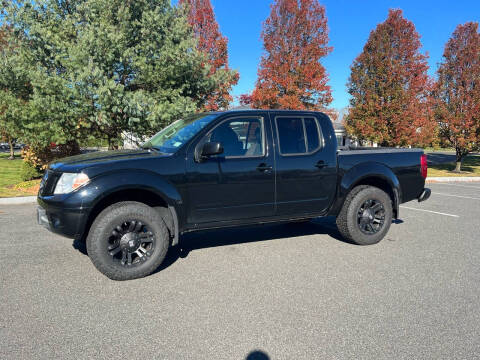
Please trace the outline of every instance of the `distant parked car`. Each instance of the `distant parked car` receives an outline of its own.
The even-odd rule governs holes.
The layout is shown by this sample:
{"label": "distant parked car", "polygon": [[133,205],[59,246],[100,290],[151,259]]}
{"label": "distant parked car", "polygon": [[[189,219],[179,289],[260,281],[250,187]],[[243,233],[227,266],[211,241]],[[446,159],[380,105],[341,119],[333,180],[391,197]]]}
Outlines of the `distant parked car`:
{"label": "distant parked car", "polygon": [[14,149],[23,149],[26,145],[21,143],[17,143],[14,145]]}
{"label": "distant parked car", "polygon": [[6,143],[0,143],[0,149],[5,150],[9,148],[9,145]]}

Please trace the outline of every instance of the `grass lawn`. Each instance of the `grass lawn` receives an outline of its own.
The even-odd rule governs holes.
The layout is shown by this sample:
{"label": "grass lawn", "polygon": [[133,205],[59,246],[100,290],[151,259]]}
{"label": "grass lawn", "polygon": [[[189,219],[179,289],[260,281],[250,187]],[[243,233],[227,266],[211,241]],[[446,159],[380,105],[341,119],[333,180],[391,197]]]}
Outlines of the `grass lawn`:
{"label": "grass lawn", "polygon": [[462,169],[462,173],[456,173],[451,170],[455,170],[455,163],[443,164],[433,165],[429,165],[428,172],[428,177],[452,177],[465,176],[470,177],[474,176],[476,177],[480,177],[480,155],[471,155],[466,157],[463,163]]}
{"label": "grass lawn", "polygon": [[438,148],[430,147],[426,147],[424,148],[423,148],[425,152],[451,152],[455,153],[455,149],[453,148]]}
{"label": "grass lawn", "polygon": [[9,154],[4,153],[0,153],[0,197],[6,197],[29,196],[36,195],[40,181],[39,179],[26,182],[22,182],[20,175],[22,160],[18,154],[15,160],[7,160]]}

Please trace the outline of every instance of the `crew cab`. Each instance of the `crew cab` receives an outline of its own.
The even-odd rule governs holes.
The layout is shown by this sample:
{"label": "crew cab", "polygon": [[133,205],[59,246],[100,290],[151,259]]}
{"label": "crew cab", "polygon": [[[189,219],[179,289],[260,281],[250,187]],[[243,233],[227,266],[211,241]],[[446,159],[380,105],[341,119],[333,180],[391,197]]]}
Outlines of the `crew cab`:
{"label": "crew cab", "polygon": [[154,136],[139,149],[89,153],[62,159],[50,165],[42,180],[38,196],[38,222],[53,232],[71,238],[85,239],[88,254],[96,268],[112,280],[127,280],[149,275],[159,267],[171,246],[177,246],[183,233],[207,229],[287,221],[300,222],[323,216],[335,216],[339,232],[348,241],[361,245],[376,244],[386,235],[394,218],[399,217],[399,204],[413,200],[424,201],[430,196],[430,190],[424,187],[427,174],[426,156],[421,149],[351,149],[339,150],[331,120],[324,113],[303,111],[251,110],[196,114],[174,122]]}

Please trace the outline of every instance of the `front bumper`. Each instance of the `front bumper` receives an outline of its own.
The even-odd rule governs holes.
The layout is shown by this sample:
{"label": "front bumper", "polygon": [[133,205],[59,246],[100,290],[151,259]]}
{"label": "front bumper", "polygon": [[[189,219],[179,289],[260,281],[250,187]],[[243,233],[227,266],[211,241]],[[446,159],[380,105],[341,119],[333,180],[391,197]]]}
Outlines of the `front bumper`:
{"label": "front bumper", "polygon": [[46,213],[46,210],[41,207],[42,206],[37,206],[37,223],[42,226],[46,228],[47,230],[51,230],[50,222]]}
{"label": "front bumper", "polygon": [[86,215],[83,211],[68,209],[55,208],[50,206],[37,206],[37,223],[50,231],[68,238],[78,238],[82,236]]}
{"label": "front bumper", "polygon": [[424,188],[424,189],[417,199],[418,199],[418,202],[422,202],[427,200],[430,196],[431,194],[431,190],[428,188]]}

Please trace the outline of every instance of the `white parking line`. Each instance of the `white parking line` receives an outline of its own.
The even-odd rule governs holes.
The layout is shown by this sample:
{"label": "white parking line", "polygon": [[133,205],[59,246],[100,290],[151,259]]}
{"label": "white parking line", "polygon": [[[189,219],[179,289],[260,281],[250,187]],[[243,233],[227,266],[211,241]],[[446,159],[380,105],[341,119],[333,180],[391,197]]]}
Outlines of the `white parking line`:
{"label": "white parking line", "polygon": [[480,198],[475,197],[471,196],[467,196],[455,195],[442,193],[436,192],[432,192],[432,194],[444,196],[451,197],[461,198],[475,200],[480,200]]}
{"label": "white parking line", "polygon": [[435,183],[435,185],[442,185],[451,186],[467,188],[474,189],[480,189],[480,187],[474,186],[461,185],[457,184],[443,183]]}
{"label": "white parking line", "polygon": [[450,214],[439,212],[428,210],[416,208],[408,207],[404,206],[400,206],[400,208],[408,209],[410,210],[414,210],[418,211],[431,213],[439,215],[447,216],[457,218],[459,218],[459,216],[457,215]]}

